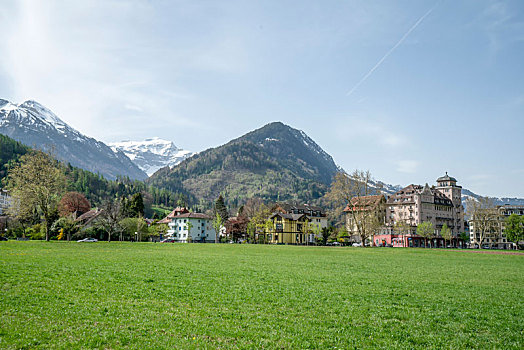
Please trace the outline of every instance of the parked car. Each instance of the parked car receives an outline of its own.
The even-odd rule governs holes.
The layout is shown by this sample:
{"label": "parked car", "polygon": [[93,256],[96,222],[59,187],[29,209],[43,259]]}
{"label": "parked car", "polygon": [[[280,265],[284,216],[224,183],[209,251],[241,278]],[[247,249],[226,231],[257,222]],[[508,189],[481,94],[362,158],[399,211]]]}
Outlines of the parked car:
{"label": "parked car", "polygon": [[160,243],[174,243],[175,241],[175,240],[171,238],[167,238],[162,240],[161,239]]}
{"label": "parked car", "polygon": [[80,243],[81,242],[98,242],[98,240],[94,238],[85,238],[81,240],[76,241]]}
{"label": "parked car", "polygon": [[0,239],[0,241],[8,241],[8,238],[6,237],[1,236]]}
{"label": "parked car", "polygon": [[356,242],[351,245],[354,247],[361,247],[362,245],[362,243],[356,243]]}

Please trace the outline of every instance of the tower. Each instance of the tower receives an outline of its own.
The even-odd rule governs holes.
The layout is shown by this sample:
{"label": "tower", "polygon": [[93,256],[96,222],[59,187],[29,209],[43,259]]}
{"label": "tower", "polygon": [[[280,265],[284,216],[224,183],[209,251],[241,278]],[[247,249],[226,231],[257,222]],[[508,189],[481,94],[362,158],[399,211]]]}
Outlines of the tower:
{"label": "tower", "polygon": [[464,209],[462,205],[462,201],[461,196],[462,187],[457,185],[457,180],[453,177],[449,176],[447,172],[444,176],[437,178],[437,184],[436,189],[439,191],[451,200],[453,204],[453,214],[454,224],[452,230],[455,235],[457,235],[464,231]]}

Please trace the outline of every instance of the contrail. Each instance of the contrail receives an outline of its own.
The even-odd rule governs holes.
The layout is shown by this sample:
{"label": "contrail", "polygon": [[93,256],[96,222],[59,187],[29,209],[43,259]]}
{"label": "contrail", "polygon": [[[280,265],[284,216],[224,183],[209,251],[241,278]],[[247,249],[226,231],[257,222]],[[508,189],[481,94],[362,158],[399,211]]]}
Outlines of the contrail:
{"label": "contrail", "polygon": [[436,4],[421,17],[414,24],[401,38],[371,69],[350,91],[348,91],[346,95],[349,96],[363,83],[367,80],[367,79],[384,61],[398,46],[400,46],[413,30],[415,30],[420,23],[434,10],[440,1],[438,0]]}

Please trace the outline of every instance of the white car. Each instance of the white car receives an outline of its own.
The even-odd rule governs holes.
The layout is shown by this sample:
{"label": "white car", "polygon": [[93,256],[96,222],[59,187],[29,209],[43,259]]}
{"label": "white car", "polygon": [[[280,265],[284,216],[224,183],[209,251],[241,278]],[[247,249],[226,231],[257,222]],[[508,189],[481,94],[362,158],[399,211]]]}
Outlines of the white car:
{"label": "white car", "polygon": [[94,238],[85,238],[81,240],[76,241],[80,243],[81,242],[98,242],[98,240]]}
{"label": "white car", "polygon": [[354,247],[361,247],[362,245],[362,243],[356,243],[356,242],[351,245]]}

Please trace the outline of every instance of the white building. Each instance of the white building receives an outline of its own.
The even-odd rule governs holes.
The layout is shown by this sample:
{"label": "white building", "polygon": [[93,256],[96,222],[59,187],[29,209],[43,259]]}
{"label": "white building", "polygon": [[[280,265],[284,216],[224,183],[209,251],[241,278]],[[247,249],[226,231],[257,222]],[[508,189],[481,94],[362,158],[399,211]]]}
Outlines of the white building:
{"label": "white building", "polygon": [[212,217],[199,213],[183,213],[169,218],[170,222],[168,222],[169,229],[167,232],[167,236],[175,239],[175,241],[184,243],[191,242],[215,242],[216,233],[212,225]]}
{"label": "white building", "polygon": [[5,215],[6,210],[10,205],[11,201],[11,197],[9,196],[8,191],[4,189],[0,189],[0,215]]}

